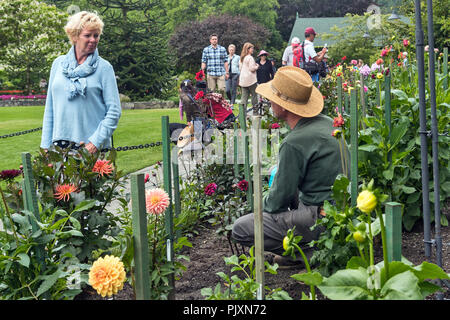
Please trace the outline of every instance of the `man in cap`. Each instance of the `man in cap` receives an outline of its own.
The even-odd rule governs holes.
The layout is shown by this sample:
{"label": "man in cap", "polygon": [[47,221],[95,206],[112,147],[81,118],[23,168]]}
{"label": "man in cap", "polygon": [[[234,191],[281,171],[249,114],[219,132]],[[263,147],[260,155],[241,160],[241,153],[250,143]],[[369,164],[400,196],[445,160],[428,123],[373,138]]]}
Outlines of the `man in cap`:
{"label": "man in cap", "polygon": [[[328,49],[324,47],[319,53],[319,54],[315,51],[313,42],[316,36],[317,35],[315,31],[311,26],[305,29],[304,52],[305,64],[305,68],[308,72],[307,63],[315,63],[318,65],[323,59]],[[314,82],[319,82],[319,70],[316,72],[310,72],[311,77]]]}
{"label": "man in cap", "polygon": [[[291,130],[283,141],[279,149],[278,168],[271,185],[268,195],[263,198],[264,250],[277,254],[272,261],[282,266],[303,266],[303,261],[300,256],[295,260],[281,256],[284,251],[282,243],[288,229],[295,228],[294,234],[303,236],[300,245],[309,258],[312,254],[314,249],[304,246],[309,242],[318,238],[323,229],[318,227],[311,231],[310,227],[314,225],[317,219],[322,217],[322,206],[325,200],[331,201],[331,188],[337,176],[342,170],[339,143],[332,135],[333,129],[333,120],[325,115],[321,114],[324,104],[322,93],[313,84],[311,77],[302,69],[292,66],[286,66],[279,69],[272,80],[257,87],[256,92],[263,97],[270,100],[274,116],[287,122]],[[252,246],[254,242],[254,213],[242,216],[234,222],[231,238],[245,246]]]}
{"label": "man in cap", "polygon": [[293,37],[291,41],[291,45],[285,48],[282,58],[282,65],[285,66],[292,66],[293,64],[293,53],[294,49],[298,47],[300,45],[300,41],[298,37]]}

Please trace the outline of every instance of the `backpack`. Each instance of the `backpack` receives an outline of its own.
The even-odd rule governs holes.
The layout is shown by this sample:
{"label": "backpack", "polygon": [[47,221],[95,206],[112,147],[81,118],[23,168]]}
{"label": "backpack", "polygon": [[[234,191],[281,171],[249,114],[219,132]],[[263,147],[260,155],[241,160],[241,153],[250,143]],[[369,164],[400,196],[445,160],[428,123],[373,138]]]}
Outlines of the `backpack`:
{"label": "backpack", "polygon": [[304,66],[305,59],[304,54],[304,42],[302,42],[302,44],[296,47],[293,51],[293,66],[300,67],[298,68],[303,68]]}

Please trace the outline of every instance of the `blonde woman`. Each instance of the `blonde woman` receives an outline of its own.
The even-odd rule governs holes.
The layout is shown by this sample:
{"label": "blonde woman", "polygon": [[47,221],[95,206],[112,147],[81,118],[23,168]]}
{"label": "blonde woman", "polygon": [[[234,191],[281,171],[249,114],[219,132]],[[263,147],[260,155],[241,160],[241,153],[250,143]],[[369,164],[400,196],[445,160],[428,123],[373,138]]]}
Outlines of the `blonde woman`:
{"label": "blonde woman", "polygon": [[243,104],[245,112],[247,109],[247,103],[250,94],[252,106],[257,104],[258,100],[257,95],[255,91],[257,86],[257,70],[259,66],[255,61],[252,55],[254,51],[254,45],[248,42],[246,42],[243,47],[240,58],[240,62],[239,66],[240,70],[239,84],[242,89],[241,102]]}
{"label": "blonde woman", "polygon": [[53,146],[76,149],[83,145],[91,154],[111,146],[110,140],[121,115],[121,108],[119,96],[114,70],[110,63],[99,56],[97,47],[104,25],[100,17],[94,13],[82,11],[70,17],[65,29],[67,35],[72,45],[68,53],[55,59],[52,66],[48,83],[48,89],[43,120],[43,125],[41,141],[41,148],[48,149]]}

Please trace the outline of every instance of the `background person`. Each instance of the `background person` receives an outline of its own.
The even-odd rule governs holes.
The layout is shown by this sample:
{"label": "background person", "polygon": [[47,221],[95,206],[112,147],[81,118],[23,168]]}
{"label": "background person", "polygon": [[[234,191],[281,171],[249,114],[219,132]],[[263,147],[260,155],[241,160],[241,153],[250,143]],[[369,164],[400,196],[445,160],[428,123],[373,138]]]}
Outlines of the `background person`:
{"label": "background person", "polygon": [[291,45],[285,48],[282,58],[282,66],[292,66],[293,64],[293,50],[299,46],[300,44],[300,39],[297,37],[293,37],[291,41]]}
{"label": "background person", "polygon": [[211,34],[210,37],[210,45],[204,48],[202,54],[201,65],[201,69],[207,73],[207,79],[208,89],[212,91],[216,91],[216,85],[218,89],[224,95],[226,87],[225,82],[225,75],[228,74],[228,69],[227,54],[225,48],[219,45],[218,44],[218,38],[217,34]]}
{"label": "background person", "polygon": [[[313,240],[317,240],[322,230],[321,228],[310,229],[321,216],[321,208],[325,200],[332,201],[331,189],[337,175],[342,172],[339,142],[332,136],[333,128],[333,120],[325,115],[321,114],[324,104],[322,93],[314,86],[311,77],[302,69],[292,66],[287,66],[279,69],[271,81],[258,86],[256,90],[258,94],[271,101],[271,106],[274,116],[287,122],[291,130],[283,141],[279,149],[278,167],[268,194],[263,201],[264,250],[272,252],[276,254],[273,261],[281,266],[290,266],[301,265],[303,261],[300,255],[295,262],[289,257],[281,256],[284,251],[282,243],[288,229],[295,228],[294,234],[303,236],[300,245],[308,257],[312,256],[313,250],[305,245]],[[239,217],[235,222],[232,229],[232,239],[245,246],[252,246],[254,242],[254,213]]]}
{"label": "background person", "polygon": [[240,58],[240,71],[239,84],[242,89],[241,104],[243,104],[245,112],[247,111],[247,105],[249,96],[251,95],[251,102],[252,106],[258,103],[258,99],[255,90],[257,86],[257,75],[256,71],[258,70],[259,66],[255,61],[252,55],[254,51],[254,45],[248,42],[246,42],[243,47]]}
{"label": "background person", "polygon": [[234,44],[230,44],[228,47],[228,51],[229,53],[227,61],[228,63],[228,68],[226,78],[226,94],[228,99],[229,99],[232,106],[234,105],[236,98],[237,86],[238,84],[240,71],[239,70],[239,63],[240,59],[238,55],[235,54],[236,48]]}
{"label": "background person", "polygon": [[317,66],[322,60],[327,51],[327,48],[324,48],[317,54],[314,48],[313,42],[316,36],[316,33],[312,27],[305,28],[305,30],[304,52],[305,62],[305,70],[310,74],[313,81],[318,83],[319,79],[319,71],[318,66],[315,71],[309,71],[308,64],[312,65],[316,64]]}
{"label": "background person", "polygon": [[259,60],[258,58],[257,65],[258,63],[259,67],[257,70],[257,82],[258,84],[265,83],[273,79],[274,73],[272,62],[267,59],[269,53],[262,49],[258,55]]}
{"label": "background person", "polygon": [[84,143],[89,152],[94,153],[103,148],[111,147],[111,137],[117,126],[121,113],[121,105],[114,70],[110,63],[99,56],[97,47],[104,25],[101,19],[94,13],[83,11],[70,17],[65,29],[72,46],[68,53],[55,59],[52,65],[50,76],[43,120],[43,126],[40,148],[47,149],[53,144],[62,147],[73,147]]}

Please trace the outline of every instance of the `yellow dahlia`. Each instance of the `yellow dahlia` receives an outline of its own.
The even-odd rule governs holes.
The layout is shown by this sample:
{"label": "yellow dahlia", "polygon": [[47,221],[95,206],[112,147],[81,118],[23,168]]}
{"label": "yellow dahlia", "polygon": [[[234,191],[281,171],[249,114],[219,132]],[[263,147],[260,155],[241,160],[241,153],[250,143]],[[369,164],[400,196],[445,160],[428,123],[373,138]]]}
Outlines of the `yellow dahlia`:
{"label": "yellow dahlia", "polygon": [[368,190],[364,190],[358,195],[357,200],[357,208],[363,212],[368,213],[372,212],[375,208],[377,204],[377,199],[373,192],[372,192]]}
{"label": "yellow dahlia", "polygon": [[146,207],[147,213],[156,214],[162,214],[167,208],[170,204],[170,200],[169,196],[164,190],[159,188],[154,188],[156,189],[147,190],[146,193]]}
{"label": "yellow dahlia", "polygon": [[103,297],[108,296],[115,294],[122,289],[126,276],[123,264],[118,257],[106,255],[105,257],[101,257],[94,262],[89,273],[89,283],[97,292],[97,293]]}

